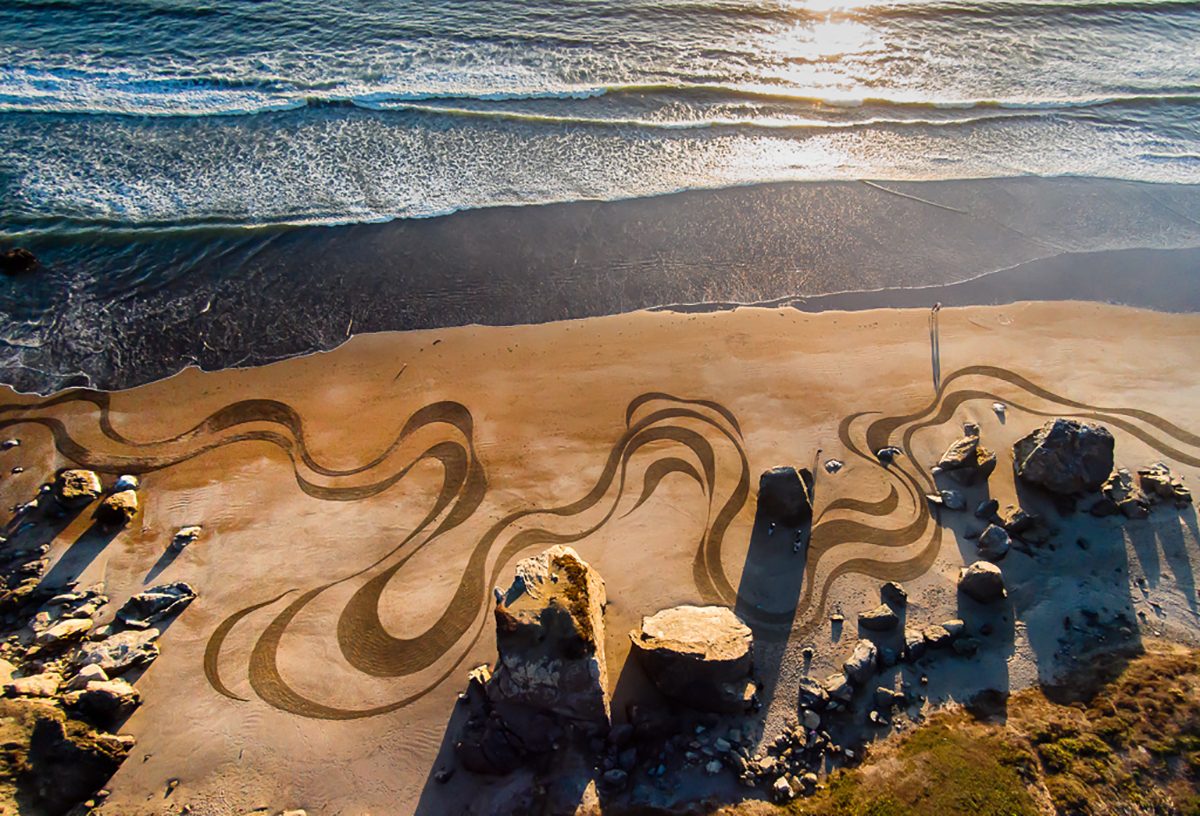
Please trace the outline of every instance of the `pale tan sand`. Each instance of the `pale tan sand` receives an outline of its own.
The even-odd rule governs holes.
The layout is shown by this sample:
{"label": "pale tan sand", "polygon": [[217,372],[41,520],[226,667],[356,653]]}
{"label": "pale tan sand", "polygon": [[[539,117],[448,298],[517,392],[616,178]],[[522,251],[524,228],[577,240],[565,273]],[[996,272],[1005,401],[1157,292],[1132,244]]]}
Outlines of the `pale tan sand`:
{"label": "pale tan sand", "polygon": [[[699,540],[738,485],[744,448],[750,489],[718,547],[710,547],[744,608],[786,619],[801,592],[802,559],[792,554],[790,533],[756,538],[754,564],[745,572],[758,474],[776,464],[814,465],[818,449],[847,463],[836,477],[818,471],[817,509],[842,496],[877,503],[900,485],[896,510],[883,518],[853,507],[827,515],[896,531],[915,519],[918,505],[896,477],[846,449],[838,437],[841,420],[857,412],[920,413],[933,399],[927,310],[807,314],[786,310],[745,309],[706,315],[644,313],[532,327],[457,329],[356,337],[335,351],[255,369],[208,374],[192,371],[111,397],[111,423],[125,443],[103,434],[96,404],[76,400],[41,408],[39,398],[6,394],[0,420],[55,417],[95,465],[116,472],[156,457],[183,461],[143,473],[143,515],[87,563],[80,582],[104,580],[116,606],[144,585],[185,579],[200,597],[163,635],[161,656],[137,683],[146,701],[125,726],[139,745],[113,780],[105,814],[232,813],[305,806],[310,814],[455,813],[471,794],[470,776],[461,771],[444,787],[428,781],[467,669],[495,657],[489,610],[492,571],[506,584],[516,557],[494,563],[515,530],[542,528],[577,537],[617,502],[614,517],[572,544],[607,580],[607,665],[619,699],[637,690],[636,672],[625,673],[629,631],[642,616],[677,603],[711,600],[693,564]],[[438,619],[463,577],[469,554],[486,530],[513,511],[564,506],[588,495],[625,427],[629,403],[649,392],[720,403],[741,427],[740,444],[717,409],[658,398],[636,408],[634,422],[661,409],[687,409],[700,416],[666,418],[661,425],[691,429],[714,446],[712,507],[692,478],[677,469],[633,512],[650,462],[673,456],[703,475],[703,461],[679,442],[663,438],[634,453],[622,496],[614,488],[578,516],[538,516],[501,529],[468,609],[465,634],[446,651],[416,648],[431,664],[409,676],[370,676],[349,664],[337,645],[337,617],[364,582],[414,549],[423,537],[384,559],[428,513],[443,479],[443,465],[428,460],[379,494],[342,502],[305,494],[296,473],[337,498],[396,474],[426,447],[465,436],[444,422],[427,426],[364,472],[333,476],[288,461],[292,433],[276,421],[184,433],[238,400],[276,400],[246,413],[294,409],[313,461],[326,469],[356,469],[385,453],[410,416],[436,401],[455,401],[468,409],[487,487],[477,511],[418,551],[381,593],[380,620],[392,637],[416,638]],[[1193,433],[1200,432],[1200,379],[1194,374],[1200,316],[1160,314],[1102,305],[1026,303],[940,312],[941,379],[966,366],[1001,366],[1080,403],[1147,410]],[[1034,574],[1033,561],[1014,553],[1004,564],[1020,616],[1009,650],[960,663],[930,686],[933,697],[962,699],[974,687],[1026,685],[1051,673],[1060,613],[1085,599],[1133,603],[1150,614],[1147,626],[1179,639],[1195,639],[1195,512],[1160,511],[1127,547],[1075,549],[1076,534],[1121,540],[1121,524],[1082,516],[1059,535],[1062,580]],[[836,543],[804,581],[818,590],[796,621],[786,655],[764,638],[759,650],[773,725],[793,713],[802,646],[816,647],[815,676],[833,671],[853,645],[853,613],[875,605],[879,578],[850,573],[833,582],[825,611],[819,610],[820,587],[833,568],[853,558],[899,562],[930,554],[909,581],[910,620],[934,622],[956,615],[954,578],[972,544],[947,532],[938,551],[929,526],[918,542],[894,549],[895,534],[867,543],[815,534],[814,545]],[[213,665],[236,700],[218,693],[205,672],[205,650],[218,626],[243,607],[350,576],[384,557],[380,567],[329,589],[297,616],[280,640],[279,674],[294,692],[333,708],[379,707],[429,687],[429,694],[391,713],[351,720],[320,719],[269,705],[248,680],[249,652],[287,599],[250,614],[234,627]],[[1043,422],[1017,406],[1058,414],[1072,411],[996,378],[970,374],[947,386],[991,390],[1013,406],[1001,425],[986,397],[968,401],[943,423],[914,433],[911,452],[926,471],[969,418],[1001,459],[990,488],[1002,503],[1013,502],[1010,443]],[[26,499],[64,458],[55,452],[49,428],[25,422],[0,431],[24,443],[0,462],[27,468],[0,481],[4,506]],[[1152,439],[1169,441],[1190,465],[1115,427],[1118,464],[1133,467],[1163,458],[1194,487],[1200,483],[1200,448],[1150,428]],[[149,580],[175,529],[203,524],[203,537]],[[1131,574],[1152,577],[1147,596],[1109,575],[1128,557]],[[59,557],[88,525],[81,516],[56,538],[52,556]],[[827,613],[839,607],[849,618],[841,640],[832,644]],[[977,524],[969,513],[943,516],[957,533]],[[277,436],[230,442],[250,430]],[[871,416],[849,430],[857,445]],[[164,798],[171,777],[181,784]]]}

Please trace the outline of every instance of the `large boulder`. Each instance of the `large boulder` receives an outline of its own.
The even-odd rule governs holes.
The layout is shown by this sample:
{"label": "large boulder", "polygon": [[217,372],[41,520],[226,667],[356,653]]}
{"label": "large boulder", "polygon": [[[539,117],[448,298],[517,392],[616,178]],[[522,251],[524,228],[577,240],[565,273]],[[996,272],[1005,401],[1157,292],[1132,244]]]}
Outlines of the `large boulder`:
{"label": "large boulder", "polygon": [[487,774],[506,774],[558,748],[563,735],[597,736],[609,730],[610,716],[604,648],[603,610],[606,602],[604,581],[571,547],[557,546],[517,564],[514,581],[505,593],[497,589],[495,613],[499,657],[494,672],[486,664],[469,672],[467,691],[460,697],[469,711],[454,746],[455,754],[466,769]]}
{"label": "large boulder", "polygon": [[1005,598],[1007,594],[1002,572],[995,564],[985,561],[978,561],[961,570],[958,586],[959,590],[976,601],[982,603],[991,603]]}
{"label": "large boulder", "polygon": [[103,489],[99,478],[94,471],[79,469],[73,469],[61,472],[56,479],[54,487],[54,495],[59,504],[68,509],[77,509],[85,507],[101,495]]}
{"label": "large boulder", "polygon": [[1106,428],[1072,419],[1059,418],[1048,422],[1041,428],[1014,443],[1014,468],[1017,476],[1024,481],[1056,494],[1069,495],[1093,492],[1099,489],[1112,472],[1114,464],[1114,438]]}
{"label": "large boulder", "polygon": [[937,463],[937,467],[951,478],[965,486],[973,485],[978,481],[986,481],[994,470],[996,465],[996,456],[994,452],[981,446],[979,429],[977,425],[969,423],[964,426],[965,436],[956,441],[950,446]]}
{"label": "large boulder", "polygon": [[667,609],[643,619],[641,626],[630,633],[634,651],[649,677],[663,694],[696,709],[716,712],[743,713],[752,707],[756,688],[751,676],[753,665],[753,636],[750,629],[728,607],[699,607],[686,605]]}
{"label": "large boulder", "polygon": [[758,500],[758,510],[767,520],[791,527],[800,527],[808,523],[812,517],[812,492],[814,484],[814,477],[808,469],[798,470],[789,466],[779,466],[766,471],[760,477]]}
{"label": "large boulder", "polygon": [[604,647],[603,609],[606,603],[605,584],[596,571],[569,546],[554,546],[541,554],[519,561],[512,586],[496,600],[495,615],[497,630],[498,661],[487,687],[490,701],[496,706],[521,706],[560,718],[592,724],[606,730],[610,722],[609,697]]}
{"label": "large boulder", "polygon": [[156,623],[180,613],[197,596],[191,586],[184,582],[175,583],[159,586],[134,595],[117,611],[117,619],[127,627],[135,629],[148,629]]}

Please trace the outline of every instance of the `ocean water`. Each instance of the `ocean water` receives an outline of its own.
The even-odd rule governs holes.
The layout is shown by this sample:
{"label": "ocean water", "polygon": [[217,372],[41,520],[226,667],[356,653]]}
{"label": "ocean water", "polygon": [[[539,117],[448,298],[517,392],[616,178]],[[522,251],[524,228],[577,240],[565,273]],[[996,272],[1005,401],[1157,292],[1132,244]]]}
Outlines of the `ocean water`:
{"label": "ocean water", "polygon": [[487,206],[633,197],[772,181],[834,179],[935,179],[1074,175],[1163,182],[1200,182],[1200,3],[1172,0],[382,0],[6,0],[0,7],[0,237],[62,236],[96,231],[350,223],[428,216]]}
{"label": "ocean water", "polygon": [[[0,280],[0,380],[24,389],[130,386],[196,364],[209,368],[257,363],[336,345],[357,332],[584,317],[672,303],[764,301],[841,291],[947,283],[1060,254],[1139,248],[1176,251],[1200,247],[1200,3],[1163,0],[5,0],[0,3],[0,245],[25,244],[42,260],[36,275]],[[1105,299],[1107,290],[1083,291],[1074,277],[1071,295]]]}

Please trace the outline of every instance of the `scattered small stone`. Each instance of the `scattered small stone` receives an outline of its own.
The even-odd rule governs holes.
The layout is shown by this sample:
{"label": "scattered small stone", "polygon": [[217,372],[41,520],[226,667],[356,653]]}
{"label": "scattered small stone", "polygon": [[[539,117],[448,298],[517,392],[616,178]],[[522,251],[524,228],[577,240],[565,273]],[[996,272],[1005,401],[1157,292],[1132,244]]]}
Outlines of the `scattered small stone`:
{"label": "scattered small stone", "polygon": [[1006,556],[1011,546],[1011,539],[1009,533],[1002,527],[991,523],[979,536],[977,548],[980,557],[991,562],[998,562]]}
{"label": "scattered small stone", "polygon": [[823,465],[828,474],[835,474],[841,470],[844,466],[844,462],[836,459],[829,459]]}
{"label": "scattered small stone", "polygon": [[21,444],[20,440],[15,438],[11,438],[3,441],[0,445],[0,450],[8,450],[17,447]]}
{"label": "scattered small stone", "polygon": [[114,484],[113,492],[121,492],[127,490],[138,490],[140,483],[138,477],[133,475],[121,475]]}
{"label": "scattered small stone", "polygon": [[975,516],[984,520],[990,520],[996,517],[1000,506],[999,501],[993,498],[981,502],[976,508],[974,512]]}
{"label": "scattered small stone", "polygon": [[24,472],[25,468],[18,466],[11,469],[11,475],[18,475]]}

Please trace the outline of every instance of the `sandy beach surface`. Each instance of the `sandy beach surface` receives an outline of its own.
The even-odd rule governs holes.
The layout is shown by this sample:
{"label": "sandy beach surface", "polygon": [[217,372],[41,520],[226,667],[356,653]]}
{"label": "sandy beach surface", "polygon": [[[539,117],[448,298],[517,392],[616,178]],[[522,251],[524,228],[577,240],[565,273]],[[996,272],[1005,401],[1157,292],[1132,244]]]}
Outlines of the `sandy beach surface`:
{"label": "sandy beach surface", "polygon": [[[933,487],[929,469],[970,420],[1000,459],[989,487],[968,489],[969,508],[987,496],[1043,513],[1054,536],[1035,556],[1013,551],[1002,564],[1011,592],[991,638],[976,656],[951,659],[928,678],[930,704],[1052,680],[1095,645],[1062,619],[1084,606],[1105,620],[1126,613],[1145,637],[1200,641],[1195,574],[1198,567],[1196,510],[1158,509],[1144,522],[1061,513],[1037,496],[1019,495],[1012,476],[1012,443],[1053,416],[1087,417],[1113,430],[1118,467],[1163,462],[1194,487],[1200,480],[1200,382],[1194,372],[1200,317],[1089,303],[1026,303],[943,309],[934,323],[927,308],[808,314],[792,309],[747,308],[708,314],[647,312],[521,327],[471,327],[355,336],[336,350],[251,369],[183,373],[117,394],[72,390],[49,398],[5,392],[0,399],[0,434],[22,444],[0,454],[0,495],[6,508],[30,498],[55,469],[78,463],[105,475],[138,474],[143,510],[131,526],[111,537],[91,534],[85,513],[54,535],[48,582],[104,583],[114,608],[145,586],[187,580],[200,596],[162,635],[162,654],[136,683],[146,701],[121,730],[138,738],[101,811],[108,814],[240,814],[303,807],[311,814],[454,814],[488,798],[487,785],[460,771],[451,785],[437,785],[431,775],[447,759],[452,715],[468,669],[495,658],[490,590],[511,580],[514,561],[556,543],[571,543],[607,583],[606,653],[615,717],[647,690],[626,636],[642,617],[674,604],[705,602],[733,606],[754,628],[767,735],[795,715],[797,680],[837,670],[855,642],[855,614],[877,604],[880,581],[901,580],[908,591],[910,623],[967,616],[954,592],[958,569],[976,557],[967,533],[982,527],[969,510],[933,516],[923,494]],[[817,518],[806,553],[794,554],[790,534],[754,526],[758,474],[779,463],[814,468]],[[184,525],[203,525],[200,539],[176,556],[166,546]],[[906,453],[888,470],[871,453],[888,443]],[[846,463],[835,475],[820,466],[831,457]],[[728,779],[703,784],[737,792]]]}

